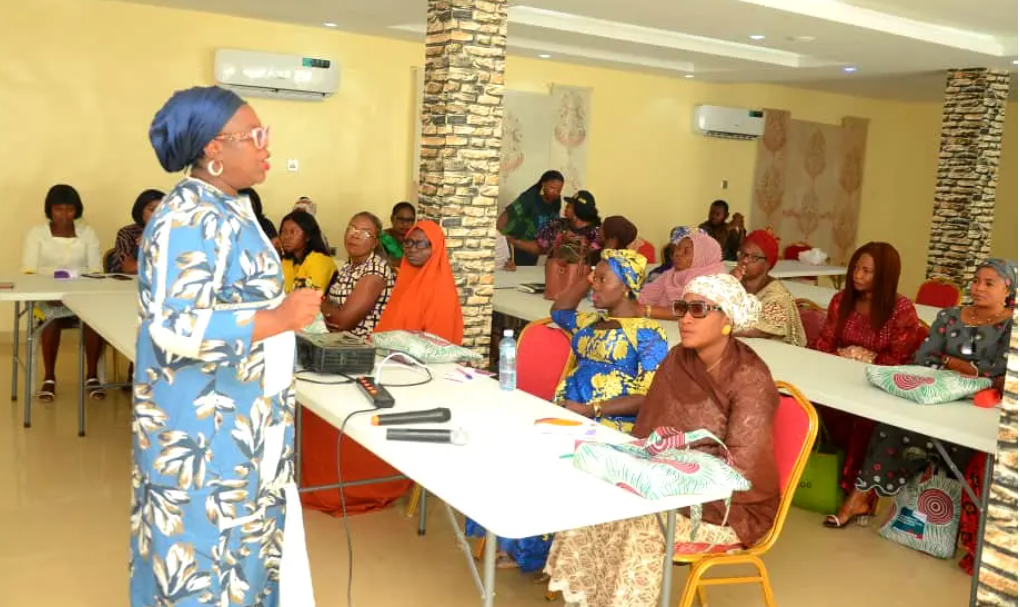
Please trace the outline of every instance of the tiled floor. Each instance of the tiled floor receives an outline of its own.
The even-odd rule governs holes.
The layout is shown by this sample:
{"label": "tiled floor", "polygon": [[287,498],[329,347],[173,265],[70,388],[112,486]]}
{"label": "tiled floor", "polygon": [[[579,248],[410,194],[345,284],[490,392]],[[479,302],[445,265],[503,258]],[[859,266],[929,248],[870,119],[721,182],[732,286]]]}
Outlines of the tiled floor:
{"label": "tiled floor", "polygon": [[[61,355],[62,390],[55,404],[35,404],[33,428],[25,430],[21,422],[21,403],[9,403],[0,418],[0,607],[126,607],[130,439],[130,406],[128,396],[118,393],[104,402],[89,402],[88,436],[80,440],[76,434],[75,400],[72,391],[74,352],[69,349]],[[775,550],[766,558],[780,607],[858,607],[862,605],[959,607],[968,603],[969,579],[952,561],[937,560],[881,540],[873,530],[857,528],[835,531],[822,528],[819,515],[794,510]],[[416,537],[415,522],[403,517],[401,508],[355,517],[351,521],[355,555],[353,602],[358,607],[386,606],[451,607],[480,604],[471,579],[439,504],[432,502],[429,511],[430,530],[425,538]],[[305,515],[318,607],[346,606],[347,553],[342,522],[308,510]],[[500,571],[496,605],[514,607],[545,605],[543,589],[515,571]],[[709,591],[711,607],[735,607],[762,605],[756,589],[725,587]],[[0,395],[9,393],[10,356],[0,356]],[[683,569],[677,569],[673,594],[675,600],[686,577]]]}

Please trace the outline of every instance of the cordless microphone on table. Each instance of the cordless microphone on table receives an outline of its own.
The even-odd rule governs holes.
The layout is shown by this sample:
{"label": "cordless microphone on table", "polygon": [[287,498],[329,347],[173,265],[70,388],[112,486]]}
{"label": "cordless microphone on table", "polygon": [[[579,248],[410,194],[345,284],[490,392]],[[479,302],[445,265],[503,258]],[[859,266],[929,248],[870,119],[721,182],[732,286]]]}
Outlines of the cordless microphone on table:
{"label": "cordless microphone on table", "polygon": [[466,445],[468,441],[468,433],[461,429],[414,429],[390,428],[386,430],[386,436],[387,440],[416,442],[423,442],[460,445]]}
{"label": "cordless microphone on table", "polygon": [[371,418],[371,425],[379,426],[430,423],[442,423],[451,420],[451,413],[449,408],[442,407],[428,410],[414,411],[376,415]]}

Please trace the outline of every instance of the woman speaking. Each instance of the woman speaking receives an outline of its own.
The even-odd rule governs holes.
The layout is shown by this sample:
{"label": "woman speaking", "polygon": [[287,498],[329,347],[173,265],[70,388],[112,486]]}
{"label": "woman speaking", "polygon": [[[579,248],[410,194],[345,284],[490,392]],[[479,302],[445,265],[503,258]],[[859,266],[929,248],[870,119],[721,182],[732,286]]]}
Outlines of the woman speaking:
{"label": "woman speaking", "polygon": [[191,171],[168,195],[145,228],[138,257],[140,325],[138,333],[134,389],[130,591],[132,607],[167,605],[186,607],[214,604],[278,606],[281,592],[310,591],[310,577],[292,586],[287,579],[289,566],[307,564],[303,548],[300,504],[293,481],[294,434],[293,331],[308,325],[319,309],[320,294],[312,289],[298,289],[285,298],[281,263],[246,200],[236,192],[263,181],[269,168],[268,132],[252,108],[225,88],[195,88],[175,93],[154,118],[148,135],[161,165],[169,172]]}

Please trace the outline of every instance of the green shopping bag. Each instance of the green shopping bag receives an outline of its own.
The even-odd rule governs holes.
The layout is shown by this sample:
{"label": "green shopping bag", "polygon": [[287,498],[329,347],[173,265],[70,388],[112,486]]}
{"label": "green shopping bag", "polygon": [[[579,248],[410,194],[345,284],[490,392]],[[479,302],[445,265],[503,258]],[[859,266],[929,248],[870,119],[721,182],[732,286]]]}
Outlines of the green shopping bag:
{"label": "green shopping bag", "polygon": [[846,455],[846,451],[832,445],[824,425],[820,423],[821,431],[806,464],[793,499],[793,506],[827,515],[836,513],[846,498],[840,486],[840,481]]}

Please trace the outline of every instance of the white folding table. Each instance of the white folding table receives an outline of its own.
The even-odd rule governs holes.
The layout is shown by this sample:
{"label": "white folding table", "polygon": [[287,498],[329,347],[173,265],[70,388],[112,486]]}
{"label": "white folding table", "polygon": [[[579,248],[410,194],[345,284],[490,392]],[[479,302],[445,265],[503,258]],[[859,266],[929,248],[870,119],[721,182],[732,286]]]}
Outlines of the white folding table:
{"label": "white folding table", "polygon": [[[523,538],[665,512],[665,546],[673,545],[677,509],[728,498],[729,490],[650,501],[575,469],[569,457],[573,452],[574,437],[538,434],[533,421],[545,417],[584,419],[562,408],[520,391],[502,392],[495,380],[479,377],[459,384],[444,378],[453,365],[432,366],[433,381],[423,386],[389,389],[397,401],[395,408],[379,412],[413,411],[443,406],[451,409],[452,421],[448,426],[466,429],[470,438],[465,446],[386,441],[384,428],[371,426],[368,413],[350,418],[343,432],[418,484],[444,502],[478,586],[483,607],[494,605],[496,537]],[[79,317],[128,358],[134,361],[138,311],[133,296],[120,293],[101,295],[68,295],[64,301]],[[316,384],[297,381],[297,401],[338,429],[352,412],[371,409],[369,403],[352,384]],[[481,576],[476,570],[469,546],[451,509],[461,512],[487,528],[487,541]],[[409,383],[421,378],[414,371],[386,367],[381,376],[382,383]],[[661,607],[668,607],[672,575],[672,554],[666,550]],[[598,439],[621,443],[631,438],[605,426],[597,426]],[[312,376],[324,382],[336,377]],[[80,414],[84,415],[84,401],[82,397]]]}
{"label": "white folding table", "polygon": [[[133,293],[137,292],[136,280],[132,278],[125,280],[118,280],[105,275],[101,278],[80,277],[68,280],[59,280],[49,276],[33,274],[25,275],[7,276],[0,278],[0,282],[13,284],[13,288],[0,289],[0,302],[11,302],[15,304],[12,341],[13,345],[12,352],[11,400],[16,401],[18,397],[18,365],[24,366],[24,427],[30,427],[31,419],[34,343],[33,318],[36,302],[62,301],[70,294]],[[25,318],[25,329],[26,347],[24,356],[20,356],[20,337],[22,316]]]}

